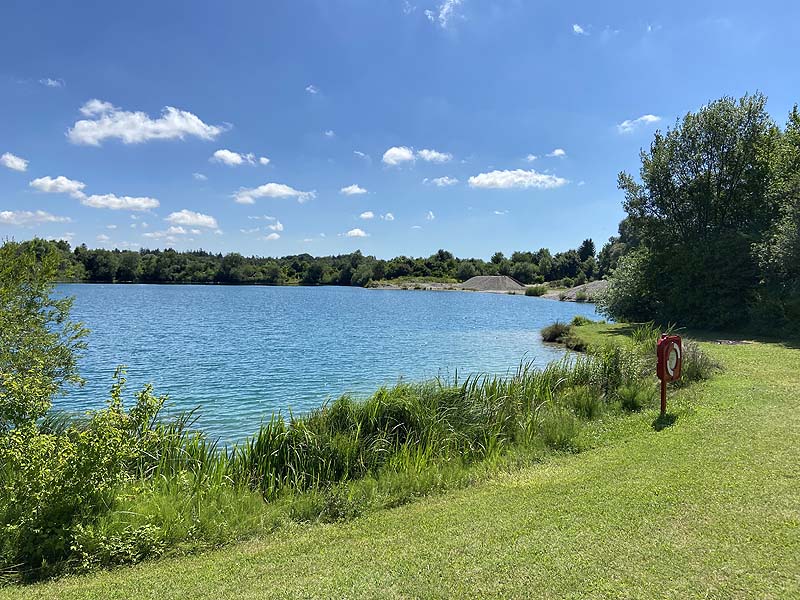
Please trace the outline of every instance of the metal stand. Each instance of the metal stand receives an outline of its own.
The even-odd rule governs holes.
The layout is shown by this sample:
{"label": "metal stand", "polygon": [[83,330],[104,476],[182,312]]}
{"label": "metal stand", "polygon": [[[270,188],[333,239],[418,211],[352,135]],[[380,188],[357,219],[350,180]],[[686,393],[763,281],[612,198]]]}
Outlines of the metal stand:
{"label": "metal stand", "polygon": [[661,379],[661,395],[660,414],[663,418],[666,414],[667,387],[667,382],[663,379]]}

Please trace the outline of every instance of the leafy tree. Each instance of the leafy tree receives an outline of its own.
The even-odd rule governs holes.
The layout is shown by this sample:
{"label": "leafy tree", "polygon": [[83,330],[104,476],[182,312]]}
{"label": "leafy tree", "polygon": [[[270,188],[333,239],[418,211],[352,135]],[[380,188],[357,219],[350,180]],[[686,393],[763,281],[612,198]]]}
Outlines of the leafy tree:
{"label": "leafy tree", "polygon": [[591,257],[594,257],[596,252],[595,247],[594,241],[590,238],[584,240],[579,247],[577,251],[581,262],[584,262]]}
{"label": "leafy tree", "polygon": [[14,242],[6,242],[0,249],[0,432],[32,424],[49,410],[53,396],[65,390],[67,385],[83,383],[77,371],[77,358],[84,345],[83,339],[87,332],[81,325],[68,319],[73,298],[52,298],[53,284],[57,273],[59,257],[56,251],[47,248],[38,256],[33,246],[23,246]]}

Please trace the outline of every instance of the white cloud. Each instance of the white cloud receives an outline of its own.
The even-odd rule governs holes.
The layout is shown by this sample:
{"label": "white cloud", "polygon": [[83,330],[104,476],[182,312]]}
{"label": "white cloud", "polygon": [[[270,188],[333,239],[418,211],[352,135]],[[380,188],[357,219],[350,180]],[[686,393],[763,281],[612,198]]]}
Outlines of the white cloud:
{"label": "white cloud", "polygon": [[354,149],[353,153],[360,158],[364,159],[368,161],[370,160],[370,157],[365,153]]}
{"label": "white cloud", "polygon": [[427,219],[425,220],[431,221],[435,219],[435,216],[433,212],[432,211],[428,211],[425,218]]}
{"label": "white cloud", "polygon": [[347,237],[368,237],[369,233],[368,235],[366,232],[359,228],[355,228],[348,231],[344,234]]}
{"label": "white cloud", "polygon": [[64,80],[59,78],[58,79],[48,78],[43,78],[39,80],[39,83],[47,87],[55,88],[59,88],[64,86],[65,84]]}
{"label": "white cloud", "polygon": [[71,218],[57,216],[41,210],[34,211],[0,211],[0,224],[20,226],[48,223],[66,223],[71,222]]}
{"label": "white cloud", "polygon": [[1,165],[10,169],[22,172],[26,171],[29,161],[13,154],[8,151],[0,156],[0,165]]}
{"label": "white cloud", "polygon": [[315,95],[319,93],[319,89],[314,85],[312,84],[308,84],[310,85],[306,86],[305,91],[313,95]]}
{"label": "white cloud", "polygon": [[454,178],[447,176],[442,177],[434,178],[431,182],[438,187],[445,187],[455,185],[460,181],[456,178]]}
{"label": "white cloud", "polygon": [[280,235],[277,233],[271,233],[263,238],[266,239],[264,240],[271,241],[276,240],[280,238]]}
{"label": "white cloud", "polygon": [[566,157],[566,151],[561,148],[556,148],[551,152],[546,155],[549,157],[556,157],[561,158]]}
{"label": "white cloud", "polygon": [[278,220],[276,220],[274,224],[267,225],[267,228],[273,231],[277,231],[279,232],[284,230],[284,225]]}
{"label": "white cloud", "polygon": [[66,193],[76,198],[84,199],[85,195],[82,190],[85,188],[85,183],[78,181],[69,179],[63,176],[58,176],[55,178],[48,176],[35,179],[29,182],[29,186],[41,192],[48,193]]}
{"label": "white cloud", "polygon": [[359,218],[366,220],[370,220],[373,219],[375,215],[372,211],[365,211],[365,212],[360,213]]}
{"label": "white cloud", "polygon": [[525,158],[526,161],[529,162],[533,162],[537,160],[538,158],[538,156],[532,154],[528,154]]}
{"label": "white cloud", "polygon": [[392,166],[396,166],[409,161],[413,162],[415,159],[413,149],[403,146],[399,147],[391,147],[383,154],[382,161],[386,164]]}
{"label": "white cloud", "polygon": [[428,162],[441,163],[450,161],[453,158],[452,154],[439,152],[435,150],[423,149],[417,152],[417,157]]}
{"label": "white cloud", "polygon": [[434,23],[438,22],[439,26],[446,28],[449,22],[455,15],[456,8],[461,5],[463,0],[444,0],[437,6],[436,10],[425,10],[424,13],[430,22]]}
{"label": "white cloud", "polygon": [[393,221],[396,219],[395,218],[393,214],[394,213],[388,212],[383,215],[381,215],[380,219],[387,221]]}
{"label": "white cloud", "polygon": [[259,162],[260,164],[265,166],[269,164],[270,163],[270,159],[262,156],[263,157],[259,157]]}
{"label": "white cloud", "polygon": [[329,138],[333,138],[336,135],[334,131],[329,129],[324,132],[324,135]]}
{"label": "white cloud", "polygon": [[588,35],[588,33],[578,24],[573,24],[572,26],[572,30],[574,34],[579,35]]}
{"label": "white cloud", "polygon": [[646,114],[631,120],[626,120],[618,124],[617,127],[618,132],[622,134],[634,132],[633,131],[641,125],[647,125],[656,123],[660,121],[662,117],[650,114]]}
{"label": "white cloud", "polygon": [[507,210],[494,210],[493,213],[495,215],[507,215],[509,211]]}
{"label": "white cloud", "polygon": [[[244,154],[226,149],[219,149],[213,153],[212,157],[208,160],[212,162],[216,162],[228,165],[229,166],[238,166],[244,164],[254,165],[257,159],[253,153]],[[267,162],[261,164],[268,164],[269,160],[266,158]]]}
{"label": "white cloud", "polygon": [[265,215],[255,215],[246,217],[250,220],[260,220],[275,221],[277,217]]}
{"label": "white cloud", "polygon": [[192,175],[195,180],[200,181],[207,181],[208,177],[204,174],[198,172],[194,172]]}
{"label": "white cloud", "polygon": [[418,225],[414,225],[410,227],[413,230],[417,230],[422,229],[422,226]]}
{"label": "white cloud", "polygon": [[[147,232],[142,236],[151,239],[164,239],[170,243],[174,243],[178,240],[176,236],[184,236],[191,233],[181,226],[171,226],[167,229],[162,231]],[[199,230],[192,230],[192,233],[200,233]]]}
{"label": "white cloud", "polygon": [[96,238],[97,241],[103,243],[110,241],[111,238],[107,235],[105,234],[99,234]]}
{"label": "white cloud", "polygon": [[470,177],[468,181],[471,188],[495,188],[499,189],[518,188],[527,188],[550,189],[559,187],[569,183],[566,179],[549,174],[540,173],[532,169],[528,170],[518,169],[514,170],[496,170]]}
{"label": "white cloud", "polygon": [[367,190],[361,187],[357,184],[351,184],[351,185],[344,187],[340,189],[340,193],[348,196],[366,194]]}
{"label": "white cloud", "polygon": [[114,230],[117,229],[118,226],[115,224],[111,224],[106,226],[106,228],[110,230]]}
{"label": "white cloud", "polygon": [[259,226],[254,228],[244,229],[240,229],[240,232],[244,234],[249,234],[256,233],[260,231],[260,230]]}
{"label": "white cloud", "polygon": [[143,211],[158,207],[160,204],[158,200],[153,198],[145,197],[116,196],[115,194],[106,194],[102,195],[93,195],[81,198],[81,204],[95,208],[107,208],[113,210],[124,210]]}
{"label": "white cloud", "polygon": [[316,197],[316,191],[300,191],[284,184],[270,182],[255,188],[243,188],[234,194],[234,199],[237,203],[244,204],[254,204],[256,199],[265,197],[270,198],[297,198],[298,202],[303,203]]}
{"label": "white cloud", "polygon": [[223,131],[225,127],[206,124],[193,113],[168,106],[164,108],[160,117],[153,119],[142,111],[133,112],[123,110],[107,102],[94,99],[89,101],[80,109],[82,114],[90,118],[78,121],[66,132],[71,143],[98,146],[106,139],[117,138],[126,144],[141,143],[157,139],[184,139],[187,135],[206,140],[213,140]]}
{"label": "white cloud", "polygon": [[177,212],[172,212],[165,220],[176,225],[184,225],[190,227],[202,227],[216,229],[218,228],[217,220],[212,216],[184,209]]}

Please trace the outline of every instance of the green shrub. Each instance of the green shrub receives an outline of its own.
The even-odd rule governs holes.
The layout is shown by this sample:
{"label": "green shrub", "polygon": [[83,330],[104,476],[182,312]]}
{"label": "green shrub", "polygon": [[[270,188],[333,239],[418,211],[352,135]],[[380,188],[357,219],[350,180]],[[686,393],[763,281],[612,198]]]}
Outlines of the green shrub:
{"label": "green shrub", "polygon": [[547,292],[547,286],[541,285],[532,285],[526,287],[525,294],[527,296],[539,297],[540,296]]}
{"label": "green shrub", "polygon": [[539,433],[545,445],[556,450],[567,450],[576,449],[575,440],[579,432],[579,424],[575,416],[569,410],[556,406],[549,406],[544,412],[539,425]]}
{"label": "green shrub", "polygon": [[593,324],[596,322],[584,316],[580,315],[576,315],[571,322],[571,326],[581,326]]}
{"label": "green shrub", "polygon": [[546,342],[561,342],[565,336],[569,333],[569,325],[556,321],[556,322],[542,329],[541,332],[542,340]]}
{"label": "green shrub", "polygon": [[571,407],[576,416],[582,419],[589,420],[595,419],[602,413],[604,406],[603,400],[599,391],[587,385],[582,385],[565,390],[563,397],[563,401],[565,405]]}
{"label": "green shrub", "polygon": [[645,381],[629,382],[617,389],[616,394],[622,408],[627,411],[632,412],[637,412],[641,410],[652,402],[655,396],[655,388]]}
{"label": "green shrub", "polygon": [[581,290],[576,293],[575,301],[581,303],[588,302],[590,299],[587,293]]}
{"label": "green shrub", "polygon": [[716,372],[721,370],[721,364],[705,353],[694,340],[684,339],[682,343],[682,358],[681,379],[674,383],[681,386],[708,379]]}
{"label": "green shrub", "polygon": [[567,334],[561,338],[560,342],[561,341],[568,349],[573,350],[578,352],[582,352],[586,351],[588,347],[586,343],[580,336],[569,330]]}
{"label": "green shrub", "polygon": [[572,288],[574,285],[574,281],[572,278],[568,277],[564,277],[561,281],[562,288],[563,287],[568,288]]}

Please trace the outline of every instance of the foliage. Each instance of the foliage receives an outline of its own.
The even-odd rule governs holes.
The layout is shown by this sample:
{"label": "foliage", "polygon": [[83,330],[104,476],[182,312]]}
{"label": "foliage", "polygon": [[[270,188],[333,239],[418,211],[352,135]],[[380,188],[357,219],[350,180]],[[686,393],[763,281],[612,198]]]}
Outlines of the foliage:
{"label": "foliage", "polygon": [[569,332],[570,326],[566,324],[556,321],[556,322],[542,329],[541,334],[543,342],[560,342]]}
{"label": "foliage", "polygon": [[72,302],[70,298],[52,298],[53,281],[58,268],[58,253],[47,245],[6,242],[0,248],[0,435],[9,429],[31,424],[44,415],[50,407],[52,396],[65,390],[68,385],[81,383],[76,364],[86,331],[82,326],[69,320],[69,312]]}
{"label": "foliage", "polygon": [[543,285],[534,285],[526,287],[525,294],[526,296],[539,297],[546,293],[548,288]]}

